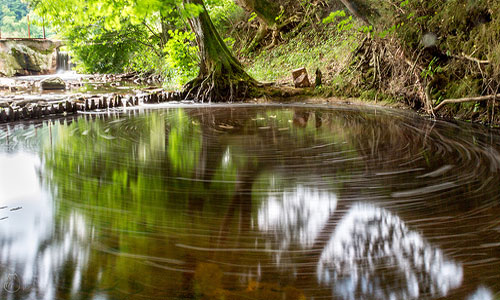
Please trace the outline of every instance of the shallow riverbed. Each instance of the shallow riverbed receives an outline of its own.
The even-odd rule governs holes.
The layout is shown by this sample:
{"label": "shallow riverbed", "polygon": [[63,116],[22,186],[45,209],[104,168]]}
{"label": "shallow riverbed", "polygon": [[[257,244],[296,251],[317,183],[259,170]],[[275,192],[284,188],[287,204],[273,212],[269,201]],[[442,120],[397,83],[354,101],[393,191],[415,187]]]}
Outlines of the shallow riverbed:
{"label": "shallow riverbed", "polygon": [[268,105],[193,106],[153,108],[130,109],[119,115],[91,114],[48,122],[0,126],[0,299],[391,299],[499,299],[500,284],[500,134],[485,128],[423,119],[415,115],[384,109],[349,106]]}

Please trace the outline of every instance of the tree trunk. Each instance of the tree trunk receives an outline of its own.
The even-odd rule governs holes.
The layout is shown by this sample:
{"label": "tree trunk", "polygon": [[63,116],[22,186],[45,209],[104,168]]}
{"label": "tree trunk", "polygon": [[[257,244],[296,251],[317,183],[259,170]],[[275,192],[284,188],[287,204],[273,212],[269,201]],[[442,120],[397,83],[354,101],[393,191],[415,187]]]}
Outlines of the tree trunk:
{"label": "tree trunk", "polygon": [[236,4],[243,8],[249,12],[255,12],[260,20],[261,20],[269,27],[273,29],[276,27],[278,20],[276,20],[280,13],[280,7],[275,3],[271,1],[265,0],[235,0]]}
{"label": "tree trunk", "polygon": [[242,52],[244,53],[248,53],[253,51],[260,45],[261,41],[263,41],[267,35],[269,31],[269,28],[265,22],[259,20],[260,24],[258,31],[248,46],[245,47]]}
{"label": "tree trunk", "polygon": [[281,12],[281,8],[275,3],[267,0],[235,0],[235,3],[247,11],[251,13],[256,13],[258,19],[260,24],[258,31],[255,36],[247,47],[246,46],[242,53],[248,53],[253,51],[257,48],[267,35],[270,28],[273,32],[273,36],[276,34],[274,34],[279,28],[279,20],[277,20]]}
{"label": "tree trunk", "polygon": [[249,75],[244,71],[242,66],[238,60],[234,57],[216,30],[208,14],[204,5],[203,0],[184,0],[185,3],[190,3],[203,6],[203,10],[197,17],[189,19],[189,24],[196,36],[196,41],[199,47],[200,59],[200,70],[198,76],[185,86],[185,97],[193,99],[197,101],[204,102],[234,101],[243,99],[253,95],[256,90],[257,82]]}
{"label": "tree trunk", "polygon": [[360,12],[357,7],[355,2],[351,0],[340,0],[344,6],[348,9],[349,12],[357,18],[363,21],[365,24],[370,25],[370,23],[368,19],[363,15]]}

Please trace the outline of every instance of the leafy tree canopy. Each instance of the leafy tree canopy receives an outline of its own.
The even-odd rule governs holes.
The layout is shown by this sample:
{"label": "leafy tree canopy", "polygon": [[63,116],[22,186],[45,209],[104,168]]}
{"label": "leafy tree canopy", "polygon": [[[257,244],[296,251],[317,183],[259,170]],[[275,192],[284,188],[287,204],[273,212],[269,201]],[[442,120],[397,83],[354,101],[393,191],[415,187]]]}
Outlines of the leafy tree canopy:
{"label": "leafy tree canopy", "polygon": [[[28,14],[32,11],[27,2],[19,0],[2,0],[0,3],[0,30],[2,34],[2,37],[28,37]],[[39,38],[43,37],[43,31],[42,26],[43,20],[37,18],[35,14],[30,14],[31,36]],[[45,32],[50,36],[51,34],[50,29]]]}
{"label": "leafy tree canopy", "polygon": [[180,12],[181,17],[187,17],[194,16],[201,12],[202,8],[196,5],[190,4],[183,4],[181,0],[112,0],[37,0],[37,2],[33,2],[36,6],[36,12],[40,15],[47,15],[51,22],[55,25],[62,27],[82,26],[93,25],[97,22],[102,22],[103,27],[107,30],[120,30],[126,22],[135,25],[142,24],[144,20],[158,16],[166,16],[171,14],[174,10]]}
{"label": "leafy tree canopy", "polygon": [[11,16],[11,15],[15,16],[15,20],[18,21],[27,15],[29,10],[28,11],[28,6],[26,3],[19,0],[2,0],[2,2],[0,5],[0,20],[1,20],[6,16]]}

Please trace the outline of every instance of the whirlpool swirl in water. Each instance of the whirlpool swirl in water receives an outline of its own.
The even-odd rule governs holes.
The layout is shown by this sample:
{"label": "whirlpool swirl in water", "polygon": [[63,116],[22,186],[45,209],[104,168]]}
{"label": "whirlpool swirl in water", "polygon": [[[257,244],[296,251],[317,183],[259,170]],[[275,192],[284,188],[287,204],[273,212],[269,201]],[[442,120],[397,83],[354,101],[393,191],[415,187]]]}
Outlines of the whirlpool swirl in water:
{"label": "whirlpool swirl in water", "polygon": [[131,110],[119,115],[93,114],[73,118],[0,127],[0,284],[9,286],[9,279],[15,274],[19,291],[4,289],[0,292],[1,299],[298,299],[492,299],[500,293],[500,176],[500,137],[496,131],[470,125],[427,120],[411,114],[373,108],[339,107],[234,105],[170,107],[145,111]]}

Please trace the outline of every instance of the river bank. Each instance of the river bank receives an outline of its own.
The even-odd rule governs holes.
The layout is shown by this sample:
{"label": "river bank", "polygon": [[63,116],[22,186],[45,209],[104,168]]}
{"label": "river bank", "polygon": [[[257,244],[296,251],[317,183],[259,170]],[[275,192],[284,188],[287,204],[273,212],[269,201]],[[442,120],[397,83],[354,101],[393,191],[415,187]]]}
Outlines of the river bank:
{"label": "river bank", "polygon": [[[158,85],[159,78],[150,77],[146,78],[133,74],[116,74],[84,75],[69,72],[57,75],[45,76],[29,76],[10,78],[0,78],[0,88],[3,92],[0,98],[0,123],[7,123],[54,118],[81,113],[98,112],[120,112],[126,108],[137,107],[150,104],[168,103],[173,104],[191,104],[196,103],[190,99],[186,99],[181,91],[166,90]],[[326,93],[324,87],[310,88],[294,88],[289,78],[283,78],[274,84],[268,84],[268,93],[260,97],[247,99],[242,103],[273,104],[271,103],[322,105],[345,105],[374,106],[407,110],[412,110],[429,117],[425,112],[416,110],[406,103],[386,97],[376,97],[372,99],[365,97],[350,97],[334,96],[330,93]],[[480,114],[474,112],[469,114],[465,111],[458,118],[456,114],[446,115],[448,111],[445,107],[437,118],[450,121],[457,120],[467,121]],[[59,77],[65,84],[65,88],[60,90],[43,90],[40,86],[42,81]],[[486,123],[480,121],[476,123]]]}

